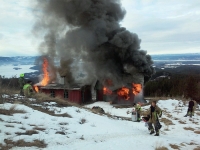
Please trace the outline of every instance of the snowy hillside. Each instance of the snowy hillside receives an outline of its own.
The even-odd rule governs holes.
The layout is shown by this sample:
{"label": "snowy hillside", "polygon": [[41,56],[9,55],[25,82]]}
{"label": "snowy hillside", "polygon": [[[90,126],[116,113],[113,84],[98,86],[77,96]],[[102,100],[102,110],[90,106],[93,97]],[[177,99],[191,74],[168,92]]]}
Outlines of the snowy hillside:
{"label": "snowy hillside", "polygon": [[[114,119],[102,114],[94,114],[90,109],[86,109],[72,106],[73,107],[57,107],[54,102],[46,103],[37,106],[45,108],[49,110],[53,110],[57,115],[62,114],[68,114],[69,117],[53,116],[42,112],[21,104],[14,104],[8,103],[0,104],[0,142],[2,147],[10,146],[14,150],[41,149],[39,148],[57,150],[102,150],[106,149],[111,150],[131,150],[135,149],[140,150],[153,150],[157,147],[166,147],[169,149],[175,149],[188,150],[196,148],[200,148],[200,128],[199,124],[200,118],[200,111],[196,111],[195,115],[192,119],[183,117],[187,110],[187,106],[182,103],[182,101],[174,100],[159,100],[158,105],[163,111],[163,115],[161,119],[162,126],[160,136],[158,137],[151,135],[146,127],[144,122],[135,122],[123,120],[118,118]],[[97,102],[86,106],[86,107],[91,108],[94,106],[101,106],[108,114],[125,117],[130,117],[130,114],[127,114],[127,111],[131,111],[131,108],[115,108],[106,102]],[[38,143],[33,147],[15,147],[12,145],[16,145],[20,146],[20,140],[25,143],[32,142],[36,139]],[[17,110],[22,110],[26,113],[14,113],[12,116],[2,112],[6,110],[13,109],[13,105],[15,105]],[[142,110],[147,110],[150,106],[144,106]]]}

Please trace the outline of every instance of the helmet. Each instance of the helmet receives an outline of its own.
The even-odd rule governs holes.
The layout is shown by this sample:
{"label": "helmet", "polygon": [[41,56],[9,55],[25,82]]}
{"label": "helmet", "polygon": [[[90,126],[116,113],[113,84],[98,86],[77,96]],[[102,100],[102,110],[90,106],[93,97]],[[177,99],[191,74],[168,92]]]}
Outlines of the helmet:
{"label": "helmet", "polygon": [[21,76],[19,77],[24,77],[24,73],[23,73],[19,75]]}

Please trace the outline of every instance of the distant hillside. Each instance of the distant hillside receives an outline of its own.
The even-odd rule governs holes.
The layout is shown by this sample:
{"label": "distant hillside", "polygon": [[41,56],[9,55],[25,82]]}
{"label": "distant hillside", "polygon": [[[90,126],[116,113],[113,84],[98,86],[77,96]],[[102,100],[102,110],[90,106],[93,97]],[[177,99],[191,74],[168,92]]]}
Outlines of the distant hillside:
{"label": "distant hillside", "polygon": [[169,76],[167,75],[171,76],[175,76],[177,75],[181,76],[196,75],[200,75],[200,66],[189,66],[185,65],[187,66],[182,66],[175,68],[164,68],[166,69],[155,68],[156,72],[152,77],[151,80],[152,80],[160,76],[166,75]]}
{"label": "distant hillside", "polygon": [[0,55],[0,65],[15,65],[13,66],[22,65],[32,65],[36,62],[34,61],[39,57],[37,56],[24,56],[8,57],[1,57]]}
{"label": "distant hillside", "polygon": [[0,57],[0,64],[6,64],[15,63],[16,62],[13,58],[9,57]]}
{"label": "distant hillside", "polygon": [[155,60],[165,61],[166,60],[199,60],[200,62],[200,53],[189,53],[187,54],[165,54],[155,55],[151,55],[152,59]]}

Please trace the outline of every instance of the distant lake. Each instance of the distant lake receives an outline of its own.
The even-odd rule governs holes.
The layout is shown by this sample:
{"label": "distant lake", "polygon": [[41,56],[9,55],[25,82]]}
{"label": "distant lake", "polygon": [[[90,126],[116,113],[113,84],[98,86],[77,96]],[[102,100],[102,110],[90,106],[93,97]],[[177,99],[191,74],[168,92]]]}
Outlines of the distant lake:
{"label": "distant lake", "polygon": [[29,68],[35,66],[33,65],[20,65],[16,66],[12,65],[0,65],[0,74],[1,76],[5,76],[5,77],[9,78],[14,76],[19,77],[20,74],[23,73],[28,73],[38,71],[36,70],[31,69]]}

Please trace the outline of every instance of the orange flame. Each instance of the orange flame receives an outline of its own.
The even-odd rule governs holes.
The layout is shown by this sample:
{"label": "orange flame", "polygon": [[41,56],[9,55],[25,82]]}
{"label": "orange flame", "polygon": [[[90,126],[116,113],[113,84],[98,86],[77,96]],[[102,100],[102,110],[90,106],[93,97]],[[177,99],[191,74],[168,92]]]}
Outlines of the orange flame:
{"label": "orange flame", "polygon": [[124,87],[123,86],[120,90],[119,89],[117,93],[118,95],[123,97],[127,100],[130,98],[129,93],[130,90],[128,88]]}
{"label": "orange flame", "polygon": [[105,87],[103,89],[103,94],[106,95],[111,95],[112,93],[112,91]]}
{"label": "orange flame", "polygon": [[140,84],[136,84],[132,83],[133,88],[132,89],[134,95],[136,95],[140,93],[142,89],[142,85]]}
{"label": "orange flame", "polygon": [[[122,88],[118,90],[117,94],[120,96],[124,97],[126,100],[130,99],[130,94],[131,90],[129,88],[123,87]],[[135,96],[136,95],[140,93],[142,89],[142,85],[140,84],[134,84],[133,82],[132,87],[132,92]]]}
{"label": "orange flame", "polygon": [[[40,83],[41,86],[45,86],[49,83],[50,77],[49,79],[48,65],[48,61],[45,57],[43,60],[42,71],[43,69],[43,78],[41,82]],[[39,92],[39,90],[38,86],[35,85],[34,88],[37,93]]]}
{"label": "orange flame", "polygon": [[49,78],[48,65],[48,60],[45,58],[44,57],[43,64],[43,69],[42,67],[43,73],[44,75],[42,80],[41,83],[42,86],[46,86],[49,82],[50,79]]}
{"label": "orange flame", "polygon": [[34,86],[35,91],[36,91],[38,94],[39,90],[38,86]]}

